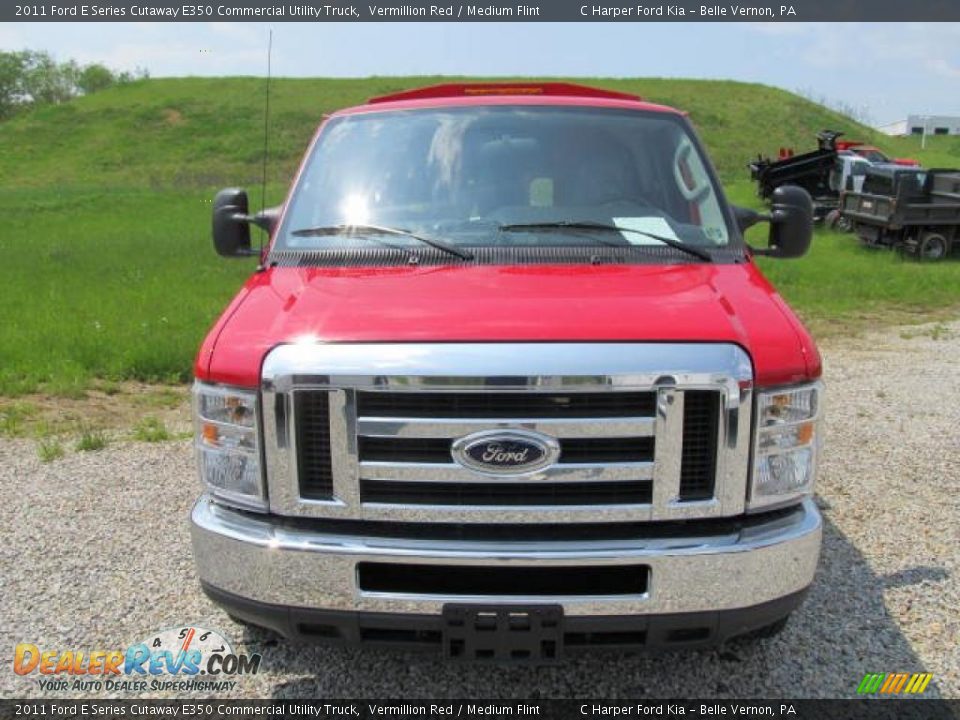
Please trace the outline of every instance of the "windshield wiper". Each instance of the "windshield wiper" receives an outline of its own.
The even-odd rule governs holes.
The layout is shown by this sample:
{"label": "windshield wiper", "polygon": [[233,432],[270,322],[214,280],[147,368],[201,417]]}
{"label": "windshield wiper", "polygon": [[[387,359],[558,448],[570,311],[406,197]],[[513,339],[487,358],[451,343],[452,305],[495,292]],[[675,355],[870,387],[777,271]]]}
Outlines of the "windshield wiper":
{"label": "windshield wiper", "polygon": [[[303,237],[310,236],[341,235],[354,235],[361,237],[379,234],[401,236],[411,238],[432,247],[465,260],[474,260],[474,255],[470,252],[437,239],[421,236],[409,230],[376,225],[354,224],[340,224],[335,225],[304,228],[292,231],[291,235]],[[397,249],[403,249],[398,246],[386,243],[381,244]]]}
{"label": "windshield wiper", "polygon": [[[659,235],[642,230],[610,224],[588,221],[555,221],[553,222],[518,223],[500,225],[498,230],[508,232],[517,232],[558,229],[613,232],[626,232],[638,234],[652,239],[708,262],[713,262],[713,257],[705,250],[685,243],[676,239]],[[595,238],[599,242],[610,247],[636,247],[632,244],[606,241]]]}

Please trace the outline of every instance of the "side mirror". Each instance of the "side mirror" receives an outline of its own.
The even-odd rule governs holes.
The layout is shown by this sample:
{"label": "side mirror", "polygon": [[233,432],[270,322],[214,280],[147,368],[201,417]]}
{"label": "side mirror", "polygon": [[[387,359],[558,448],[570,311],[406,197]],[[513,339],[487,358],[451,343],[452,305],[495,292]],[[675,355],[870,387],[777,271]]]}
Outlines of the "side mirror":
{"label": "side mirror", "polygon": [[734,218],[741,233],[760,222],[769,219],[757,211],[751,209],[738,206],[732,206]]}
{"label": "side mirror", "polygon": [[244,257],[258,254],[256,250],[251,249],[248,209],[249,205],[246,191],[238,188],[229,188],[219,191],[215,197],[213,204],[212,230],[214,246],[218,254],[225,257]]}
{"label": "side mirror", "polygon": [[271,235],[279,220],[282,208],[282,206],[275,206],[273,207],[264,209],[255,214],[249,221]]}
{"label": "side mirror", "polygon": [[769,245],[768,249],[754,249],[754,254],[783,258],[797,258],[802,256],[809,250],[813,233],[813,202],[807,191],[797,186],[784,185],[779,187],[772,193],[771,202]]}

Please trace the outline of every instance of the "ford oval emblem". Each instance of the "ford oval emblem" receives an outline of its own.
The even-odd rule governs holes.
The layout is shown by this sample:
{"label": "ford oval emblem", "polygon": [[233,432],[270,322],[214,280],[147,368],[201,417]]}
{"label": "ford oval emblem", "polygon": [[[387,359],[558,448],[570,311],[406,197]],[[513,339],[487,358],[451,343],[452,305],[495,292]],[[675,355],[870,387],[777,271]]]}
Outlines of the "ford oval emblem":
{"label": "ford oval emblem", "polygon": [[504,475],[520,475],[535,472],[555,463],[560,453],[560,444],[555,438],[531,431],[519,430],[491,430],[471,434],[459,439],[452,444],[452,456],[455,461],[466,468],[485,474]]}

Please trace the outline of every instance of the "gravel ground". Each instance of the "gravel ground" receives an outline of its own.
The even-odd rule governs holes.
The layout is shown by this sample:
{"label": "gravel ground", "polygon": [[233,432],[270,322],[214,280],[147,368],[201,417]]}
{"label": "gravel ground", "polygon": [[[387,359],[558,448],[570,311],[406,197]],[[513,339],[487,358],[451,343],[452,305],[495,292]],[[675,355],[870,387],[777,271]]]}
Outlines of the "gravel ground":
{"label": "gravel ground", "polygon": [[737,643],[718,651],[651,656],[597,655],[576,658],[552,668],[451,666],[417,656],[290,645],[236,625],[202,596],[195,579],[185,518],[198,489],[188,441],[153,444],[117,442],[96,453],[69,453],[51,464],[40,464],[32,440],[0,440],[0,520],[9,537],[2,545],[0,644],[8,654],[0,678],[3,697],[44,696],[35,679],[16,676],[8,663],[18,641],[62,650],[123,648],[157,629],[189,623],[222,629],[240,650],[263,653],[263,672],[241,679],[230,697],[643,697],[848,697],[866,672],[931,672],[936,676],[926,696],[960,697],[960,619],[960,536],[957,522],[960,517],[960,373],[960,322],[898,329],[824,344],[828,390],[826,442],[818,489],[827,524],[819,574],[809,598],[780,637],[769,642]]}

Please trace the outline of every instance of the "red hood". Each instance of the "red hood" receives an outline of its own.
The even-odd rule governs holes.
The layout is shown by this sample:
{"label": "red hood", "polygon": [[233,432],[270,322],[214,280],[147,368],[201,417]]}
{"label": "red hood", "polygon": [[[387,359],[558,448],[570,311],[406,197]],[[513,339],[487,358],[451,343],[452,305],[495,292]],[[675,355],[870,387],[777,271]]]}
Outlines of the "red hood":
{"label": "red hood", "polygon": [[244,386],[256,386],[264,354],[277,345],[312,338],[325,342],[531,341],[677,341],[732,342],[740,345],[752,356],[758,385],[766,386],[800,381],[820,375],[820,358],[810,338],[788,307],[753,265],[617,266],[555,265],[356,268],[272,268],[252,277],[218,322],[202,346],[195,366],[198,379]]}

